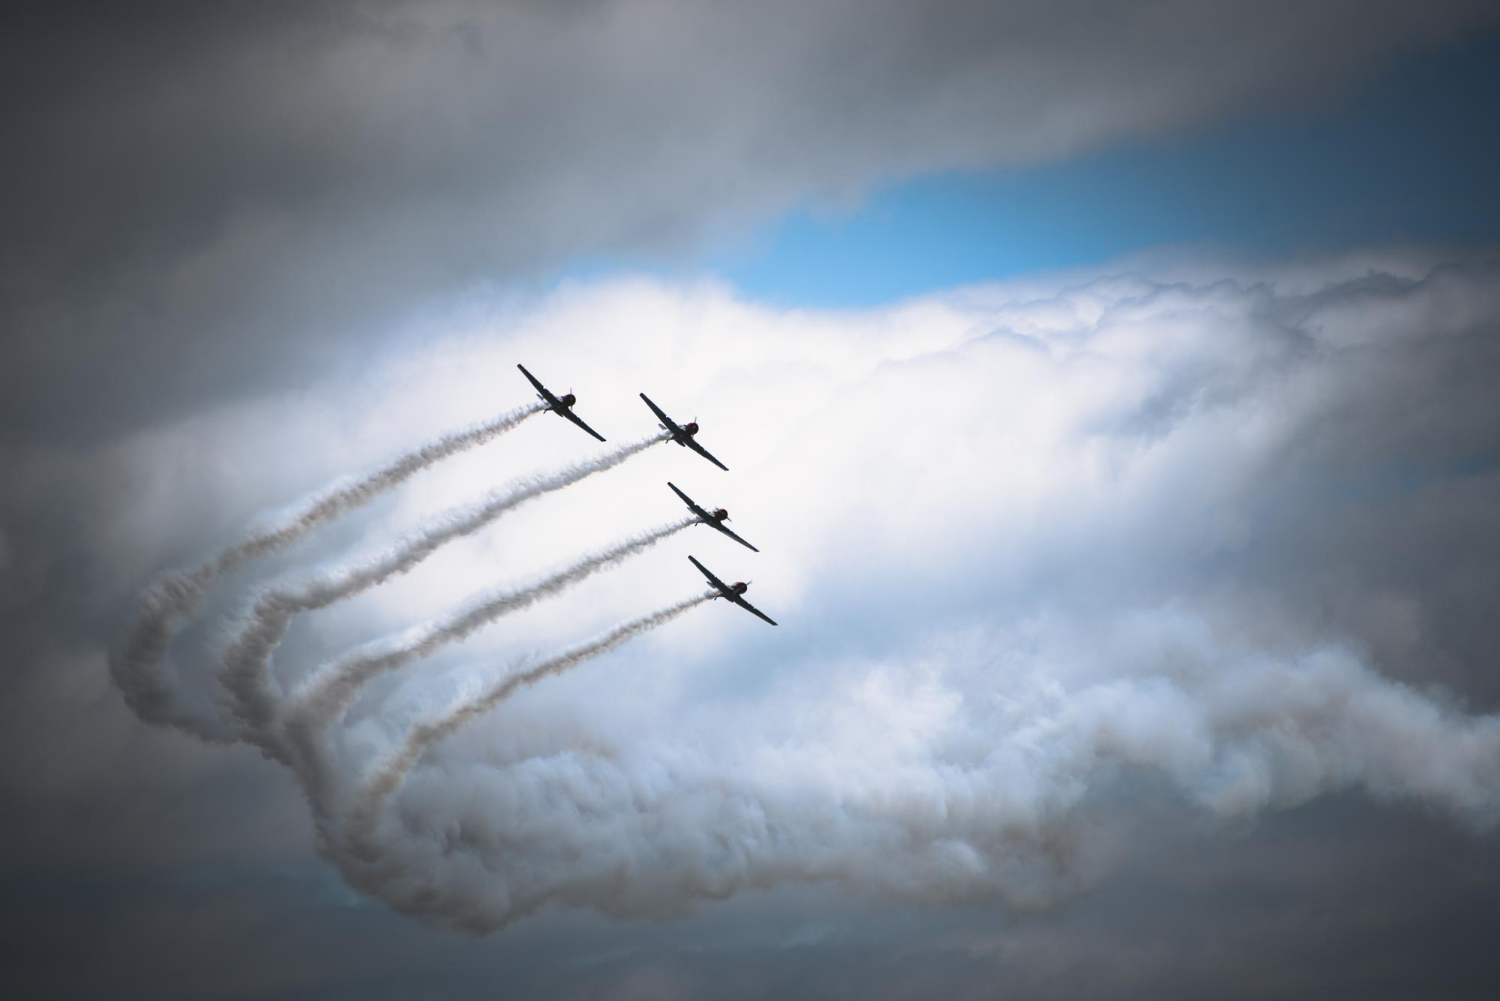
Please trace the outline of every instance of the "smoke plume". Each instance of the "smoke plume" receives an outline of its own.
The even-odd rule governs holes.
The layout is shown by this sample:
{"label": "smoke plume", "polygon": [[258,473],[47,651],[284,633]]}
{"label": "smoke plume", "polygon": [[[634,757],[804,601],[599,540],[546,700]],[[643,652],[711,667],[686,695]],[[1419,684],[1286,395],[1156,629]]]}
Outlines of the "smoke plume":
{"label": "smoke plume", "polygon": [[611,547],[588,556],[537,583],[521,589],[496,591],[446,618],[422,625],[394,637],[375,641],[316,671],[291,693],[280,714],[285,738],[296,747],[297,756],[316,774],[317,740],[322,731],[333,724],[370,680],[436,652],[445,645],[465,639],[477,629],[583,582],[596,572],[613,566],[698,522],[697,517],[687,517],[631,537]]}
{"label": "smoke plume", "polygon": [[376,850],[373,837],[380,813],[387,801],[429,747],[449,737],[508,698],[518,689],[564,672],[584,662],[613,650],[634,637],[659,627],[715,597],[717,592],[711,590],[620,625],[600,636],[526,670],[505,677],[477,697],[464,702],[439,719],[413,725],[399,748],[378,765],[361,787],[349,811],[346,829],[347,843],[357,857],[369,858]]}
{"label": "smoke plume", "polygon": [[141,598],[137,616],[122,645],[110,659],[110,669],[128,704],[143,721],[178,728],[210,741],[230,740],[214,723],[194,718],[180,701],[165,658],[172,641],[197,608],[207,590],[216,580],[254,559],[290,546],[314,529],[356,509],[437,462],[490,441],[545,408],[540,402],[514,409],[495,418],[442,436],[351,483],[331,486],[305,504],[287,519],[269,527],[257,529],[210,561],[192,570],[167,574],[150,586]]}
{"label": "smoke plume", "polygon": [[588,461],[573,464],[550,473],[515,482],[477,504],[438,516],[423,528],[374,559],[336,569],[322,577],[299,584],[269,587],[254,599],[242,627],[229,644],[221,664],[220,679],[227,694],[229,712],[241,722],[248,737],[272,754],[283,754],[268,735],[281,697],[273,690],[268,661],[296,615],[346,599],[416,567],[445,544],[478,531],[521,504],[576,483],[589,476],[611,469],[647,448],[669,438],[660,433],[619,448]]}

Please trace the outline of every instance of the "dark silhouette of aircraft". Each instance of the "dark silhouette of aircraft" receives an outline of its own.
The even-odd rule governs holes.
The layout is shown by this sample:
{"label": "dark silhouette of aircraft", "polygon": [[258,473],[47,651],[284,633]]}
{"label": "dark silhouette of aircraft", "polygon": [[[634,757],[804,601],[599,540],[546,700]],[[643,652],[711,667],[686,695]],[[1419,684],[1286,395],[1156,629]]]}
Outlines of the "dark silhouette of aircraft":
{"label": "dark silhouette of aircraft", "polygon": [[757,548],[726,527],[723,523],[729,520],[729,515],[726,509],[720,508],[709,511],[699,505],[673,484],[669,480],[668,485],[687,506],[690,511],[697,517],[699,521],[717,530],[755,552],[760,552]]}
{"label": "dark silhouette of aircraft", "polygon": [[723,470],[728,471],[727,467],[699,444],[693,437],[698,433],[699,427],[696,421],[680,426],[673,421],[643,393],[639,393],[640,397],[659,419],[661,428],[669,432],[672,439],[680,445],[690,448]]}
{"label": "dark silhouette of aircraft", "polygon": [[705,575],[708,583],[718,590],[719,594],[715,595],[715,599],[722,597],[745,609],[773,626],[777,623],[745,600],[743,595],[748,589],[748,582],[737,582],[732,585],[727,584],[716,576],[693,557],[689,555],[689,559],[697,569]]}
{"label": "dark silhouette of aircraft", "polygon": [[570,421],[601,442],[607,440],[570,410],[577,401],[572,391],[559,398],[543,386],[541,382],[522,366],[518,363],[517,367],[536,389],[540,399],[547,403],[547,409]]}

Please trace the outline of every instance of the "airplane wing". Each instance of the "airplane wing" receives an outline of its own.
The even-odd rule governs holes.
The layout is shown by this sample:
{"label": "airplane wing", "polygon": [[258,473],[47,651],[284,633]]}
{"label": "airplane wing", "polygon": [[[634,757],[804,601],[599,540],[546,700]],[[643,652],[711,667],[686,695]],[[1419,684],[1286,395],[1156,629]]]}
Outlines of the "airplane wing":
{"label": "airplane wing", "polygon": [[710,521],[709,524],[724,534],[755,552],[759,552],[758,548],[749,543],[745,540],[719,522],[714,521]]}
{"label": "airplane wing", "polygon": [[641,398],[658,418],[666,428],[676,433],[681,431],[681,428],[674,422],[642,392],[639,394]]}
{"label": "airplane wing", "polygon": [[708,582],[727,596],[734,593],[723,581],[718,578],[694,557],[690,555],[689,559],[700,572],[704,574]]}
{"label": "airplane wing", "polygon": [[778,624],[739,595],[733,595],[731,598],[732,601],[773,626]]}
{"label": "airplane wing", "polygon": [[698,505],[682,491],[669,481],[667,485],[671,488],[676,495],[687,505],[692,512],[702,518],[707,522],[713,523],[707,511]]}
{"label": "airplane wing", "polygon": [[572,422],[601,442],[607,441],[606,439],[588,425],[568,408],[559,408],[556,412]]}
{"label": "airplane wing", "polygon": [[541,384],[539,380],[528,371],[522,365],[518,364],[517,367],[536,389],[540,393],[551,402],[556,402],[551,393]]}
{"label": "airplane wing", "polygon": [[728,471],[728,467],[721,462],[711,454],[693,438],[688,438],[685,443],[691,449],[704,457],[724,471]]}

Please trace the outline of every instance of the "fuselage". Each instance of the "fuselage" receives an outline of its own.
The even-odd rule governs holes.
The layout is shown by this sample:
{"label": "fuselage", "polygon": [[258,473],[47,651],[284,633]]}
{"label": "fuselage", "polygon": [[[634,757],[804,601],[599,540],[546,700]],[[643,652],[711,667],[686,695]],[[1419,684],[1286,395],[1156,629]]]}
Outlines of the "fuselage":
{"label": "fuselage", "polygon": [[576,395],[570,392],[559,397],[549,391],[545,391],[536,395],[547,404],[546,409],[559,413],[570,409],[576,402]]}
{"label": "fuselage", "polygon": [[736,582],[732,584],[724,584],[719,593],[713,596],[715,599],[720,598],[731,600],[736,597],[744,595],[748,589],[748,582]]}

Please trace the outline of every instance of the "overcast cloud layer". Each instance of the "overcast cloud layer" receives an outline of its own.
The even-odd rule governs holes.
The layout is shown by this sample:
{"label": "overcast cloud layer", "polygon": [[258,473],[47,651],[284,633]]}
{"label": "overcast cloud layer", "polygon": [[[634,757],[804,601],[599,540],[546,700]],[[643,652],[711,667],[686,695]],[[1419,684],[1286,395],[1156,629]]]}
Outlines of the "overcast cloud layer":
{"label": "overcast cloud layer", "polygon": [[[1497,552],[1495,264],[1425,267],[1394,258],[1304,267],[1273,279],[1166,282],[1127,272],[1058,287],[980,289],[860,314],[782,313],[739,303],[720,289],[624,284],[566,291],[532,309],[465,320],[471,332],[441,338],[423,375],[372,374],[396,392],[322,385],[310,395],[206,414],[126,445],[122,461],[159,482],[183,450],[232,451],[255,477],[286,482],[294,469],[399,448],[410,427],[400,408],[475,418],[525,396],[511,359],[591,375],[587,416],[620,437],[650,423],[626,387],[662,387],[663,403],[703,419],[705,440],[733,464],[729,477],[674,449],[653,451],[506,528],[460,543],[341,615],[340,633],[375,635],[421,622],[496,579],[537,572],[670,512],[669,474],[716,504],[727,494],[767,552],[751,561],[711,538],[666,542],[574,601],[482,633],[450,658],[382,680],[330,746],[343,790],[321,797],[320,843],[356,886],[442,924],[489,931],[549,901],[625,914],[675,914],[694,901],[792,881],[838,881],[902,898],[1050,905],[1085,891],[1105,863],[1089,832],[1120,808],[1110,789],[1144,779],[1220,824],[1348,789],[1380,801],[1425,801],[1469,830],[1488,831],[1500,814],[1500,720],[1488,662]],[[433,718],[500,679],[519,655],[568,642],[693,589],[688,550],[733,578],[753,569],[760,603],[787,623],[778,633],[726,608],[699,609],[632,652],[525,691],[427,752],[392,798],[377,850],[348,853],[342,810],[412,721]],[[364,531],[375,544],[457,497],[581,447],[576,431],[531,425],[424,475]],[[119,506],[117,524],[146,524],[222,491],[199,467],[194,488]],[[324,406],[355,410],[365,412],[355,437],[282,450],[286,422],[312,432]],[[158,559],[129,531],[112,542],[122,571]],[[212,691],[211,651],[184,679]],[[317,663],[280,665],[289,683]]]}
{"label": "overcast cloud layer", "polygon": [[[527,281],[592,255],[688,254],[803,203],[849,205],[875,184],[944,169],[1040,163],[1253,110],[1325,101],[1396,56],[1495,21],[1493,3],[1173,3],[518,5],[141,6],[74,16],[58,6],[6,17],[0,48],[8,142],[0,187],[0,771],[4,973],[21,993],[228,997],[578,996],[1045,996],[1488,995],[1499,895],[1500,649],[1500,263],[1482,249],[1362,250],[1318,261],[1158,256],[842,312],[770,308],[713,283],[598,278],[539,292]],[[108,674],[146,586],[165,568],[190,569],[403,454],[529,402],[521,360],[618,445],[655,430],[636,392],[691,420],[732,473],[664,444],[439,546],[408,572],[295,621],[274,654],[273,696],[356,652],[402,650],[495,595],[527,595],[524,609],[349,686],[317,720],[319,785],[247,745],[211,746],[135,718]],[[288,547],[225,569],[170,650],[172,693],[200,719],[228,705],[219,674],[254,597],[375,560],[455,508],[602,452],[573,426],[543,414],[403,481]],[[687,553],[751,589],[777,630],[716,601],[513,693],[450,734],[442,720],[529,668],[702,590]],[[726,506],[759,555],[695,526],[587,575],[567,568],[682,515],[668,478],[708,507]],[[350,837],[372,770],[421,732],[439,733]]]}
{"label": "overcast cloud layer", "polygon": [[[1235,283],[1164,285],[1131,274],[1104,278],[1031,302],[918,303],[813,336],[791,319],[701,297],[690,325],[672,296],[623,292],[568,312],[574,329],[591,330],[590,312],[682,334],[715,409],[755,418],[715,436],[749,461],[768,549],[769,597],[809,618],[787,624],[805,642],[845,616],[884,624],[886,653],[859,652],[868,636],[845,637],[841,655],[821,658],[749,633],[755,622],[697,622],[602,677],[568,686],[569,744],[531,711],[501,712],[484,732],[439,749],[398,804],[388,861],[353,875],[406,908],[483,928],[553,898],[630,914],[788,879],[841,879],[942,900],[999,894],[1034,905],[1075,889],[1090,848],[1076,816],[1124,771],[1160,778],[1215,817],[1240,817],[1350,787],[1381,799],[1420,798],[1483,830],[1500,814],[1500,720],[1381,676],[1382,666],[1428,685],[1440,678],[1425,653],[1464,641],[1439,603],[1466,572],[1441,541],[1456,532],[1492,567],[1495,401],[1448,365],[1493,367],[1494,266],[1440,269],[1416,281],[1369,275],[1303,295]],[[681,665],[726,634],[756,643],[757,690],[727,703],[691,697],[708,679]],[[666,351],[647,350],[622,371],[674,369]],[[703,349],[738,328],[730,365]],[[1344,548],[1336,561],[1308,548],[1319,535]],[[1409,388],[1436,376],[1448,389],[1439,400]],[[628,708],[635,687],[654,693],[636,718]],[[1418,431],[1404,442],[1383,425],[1394,420]],[[572,338],[558,325],[548,342],[565,351]],[[1405,561],[1397,581],[1377,569]]]}
{"label": "overcast cloud layer", "polygon": [[873,184],[926,171],[1035,162],[1257,106],[1325,95],[1393,54],[1444,40],[1496,14],[1483,2],[1226,3],[1178,0],[1120,5],[1036,2],[682,4],[657,2],[510,4],[135,5],[103,11],[50,5],[11,16],[0,45],[6,129],[0,269],[7,362],[0,371],[0,424],[8,436],[101,435],[250,387],[285,384],[288,360],[321,372],[341,362],[340,345],[398,333],[415,310],[473,281],[545,270],[582,254],[668,252],[765,219],[794,203],[849,200]]}

